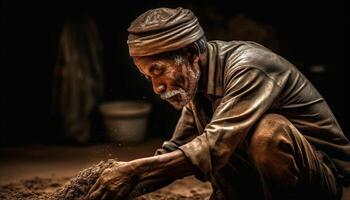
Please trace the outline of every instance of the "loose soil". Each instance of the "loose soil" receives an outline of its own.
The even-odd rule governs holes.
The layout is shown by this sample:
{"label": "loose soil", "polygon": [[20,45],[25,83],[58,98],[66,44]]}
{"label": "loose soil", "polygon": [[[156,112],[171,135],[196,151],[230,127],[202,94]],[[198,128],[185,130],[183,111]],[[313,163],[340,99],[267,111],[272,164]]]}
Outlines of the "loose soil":
{"label": "loose soil", "polygon": [[[103,171],[104,169],[118,164],[117,160],[109,159],[109,160],[101,162],[79,172],[77,176],[72,178],[67,177],[54,179],[50,178],[45,178],[35,177],[31,179],[0,185],[0,199],[9,200],[21,199],[22,200],[78,200],[82,199]],[[208,183],[204,184],[190,177],[188,177],[177,181],[166,187],[151,193],[145,194],[134,199],[139,200],[200,200],[209,199],[211,192],[211,188]]]}

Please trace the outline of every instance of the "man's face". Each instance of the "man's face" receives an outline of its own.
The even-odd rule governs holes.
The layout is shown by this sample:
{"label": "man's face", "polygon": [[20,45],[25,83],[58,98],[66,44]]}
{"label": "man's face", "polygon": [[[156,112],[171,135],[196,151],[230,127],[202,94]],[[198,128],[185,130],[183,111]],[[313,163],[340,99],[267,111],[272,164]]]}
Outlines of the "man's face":
{"label": "man's face", "polygon": [[162,99],[167,101],[173,106],[177,109],[180,109],[188,103],[195,95],[199,78],[199,73],[198,59],[194,59],[191,63],[187,57],[188,56],[178,56],[174,58],[169,58],[155,59],[151,57],[135,57],[134,61],[140,72],[148,79],[152,81],[153,89],[155,93],[159,95]]}

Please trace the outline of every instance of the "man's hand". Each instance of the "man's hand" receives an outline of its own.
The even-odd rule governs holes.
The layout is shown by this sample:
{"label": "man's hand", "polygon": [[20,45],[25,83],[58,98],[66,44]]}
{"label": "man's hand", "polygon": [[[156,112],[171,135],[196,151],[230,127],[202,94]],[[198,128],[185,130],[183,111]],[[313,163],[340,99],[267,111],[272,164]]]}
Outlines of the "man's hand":
{"label": "man's hand", "polygon": [[[100,177],[92,187],[84,199],[87,200],[103,200],[112,199],[116,200],[121,199],[125,199],[132,191],[137,184],[142,182],[153,185],[151,191],[164,186],[164,183],[169,183],[173,180],[194,174],[195,169],[194,167],[180,150],[175,150],[175,151],[161,155],[149,157],[133,160],[105,170]],[[142,194],[140,192],[136,191],[135,194]],[[149,190],[144,191],[149,193]]]}
{"label": "man's hand", "polygon": [[125,162],[120,165],[109,168],[104,171],[96,182],[92,187],[84,199],[89,200],[100,200],[115,199],[115,200],[124,198],[132,191],[133,187],[137,184],[138,180],[138,176],[134,168],[133,164],[129,162]]}

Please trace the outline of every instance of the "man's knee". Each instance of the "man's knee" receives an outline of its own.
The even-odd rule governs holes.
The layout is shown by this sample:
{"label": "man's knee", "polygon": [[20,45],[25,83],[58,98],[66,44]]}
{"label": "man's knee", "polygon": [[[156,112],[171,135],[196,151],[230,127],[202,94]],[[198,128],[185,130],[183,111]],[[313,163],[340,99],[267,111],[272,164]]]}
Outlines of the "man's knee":
{"label": "man's knee", "polygon": [[[298,183],[303,185],[311,194],[317,194],[319,190],[325,192],[326,196],[329,189],[331,195],[337,195],[336,186],[334,175],[332,173],[328,168],[323,168],[322,158],[320,161],[318,158],[309,142],[305,138],[290,121],[283,116],[276,114],[267,114],[261,118],[252,132],[252,133],[249,145],[249,155],[252,161],[266,182],[271,183],[281,189],[295,188]],[[318,180],[320,180],[320,185],[314,188]],[[321,182],[329,185],[321,185]]]}
{"label": "man's knee", "polygon": [[249,150],[251,155],[254,157],[260,156],[256,159],[263,159],[265,156],[260,155],[263,153],[269,153],[272,147],[276,146],[279,143],[287,142],[285,137],[288,133],[289,127],[291,124],[284,116],[277,114],[266,114],[260,119],[252,133],[250,140]]}
{"label": "man's knee", "polygon": [[281,181],[280,178],[285,178],[285,185],[295,185],[297,180],[297,175],[298,171],[293,155],[293,146],[290,135],[290,126],[293,126],[286,118],[280,115],[276,114],[267,114],[261,118],[252,134],[250,141],[249,148],[249,153],[252,160],[256,167],[263,173],[278,182]]}

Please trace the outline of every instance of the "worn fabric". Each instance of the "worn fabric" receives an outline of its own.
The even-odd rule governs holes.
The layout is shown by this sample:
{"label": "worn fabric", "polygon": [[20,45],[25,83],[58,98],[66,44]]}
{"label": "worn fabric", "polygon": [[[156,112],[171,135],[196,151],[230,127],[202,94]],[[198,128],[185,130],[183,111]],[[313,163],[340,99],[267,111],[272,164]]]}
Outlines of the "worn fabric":
{"label": "worn fabric", "polygon": [[130,56],[148,56],[175,50],[186,46],[192,43],[202,37],[204,33],[197,19],[192,11],[179,7],[175,9],[165,8],[159,8],[150,10],[141,15],[131,23],[128,29],[129,34],[127,43],[129,47],[129,52]]}
{"label": "worn fabric", "polygon": [[336,170],[333,164],[328,160],[328,156],[313,148],[306,139],[290,121],[281,115],[275,114],[266,114],[260,119],[248,140],[249,142],[248,153],[251,160],[259,173],[265,198],[266,199],[340,199],[342,188],[337,182],[335,175]]}
{"label": "worn fabric", "polygon": [[103,51],[102,43],[94,19],[85,15],[84,17],[68,18],[64,24],[60,39],[58,59],[55,68],[53,88],[53,109],[54,113],[62,122],[63,132],[70,138],[82,143],[86,142],[90,139],[92,126],[91,118],[94,112],[103,95],[103,73],[101,57]]}
{"label": "worn fabric", "polygon": [[246,143],[248,134],[265,113],[275,113],[286,117],[314,149],[327,155],[336,169],[335,174],[339,183],[348,185],[350,181],[350,146],[348,141],[326,102],[310,82],[300,73],[296,67],[281,57],[262,46],[253,42],[235,41],[228,42],[218,41],[210,41],[208,47],[209,66],[201,73],[209,75],[206,84],[198,86],[199,90],[193,100],[183,108],[181,116],[171,139],[163,144],[163,149],[170,151],[174,149],[181,149],[193,164],[199,168],[197,177],[203,180],[213,180],[213,174],[218,173],[226,166],[231,164],[231,158],[240,147]]}
{"label": "worn fabric", "polygon": [[230,158],[228,163],[214,174],[212,179],[213,191],[211,199],[233,199],[237,200],[244,199],[317,199],[321,200],[339,199],[342,193],[341,188],[337,186],[336,178],[332,172],[334,166],[327,162],[328,157],[313,148],[302,134],[283,116],[276,114],[267,114],[262,116],[255,127],[251,130],[248,138],[246,144],[240,145]]}

